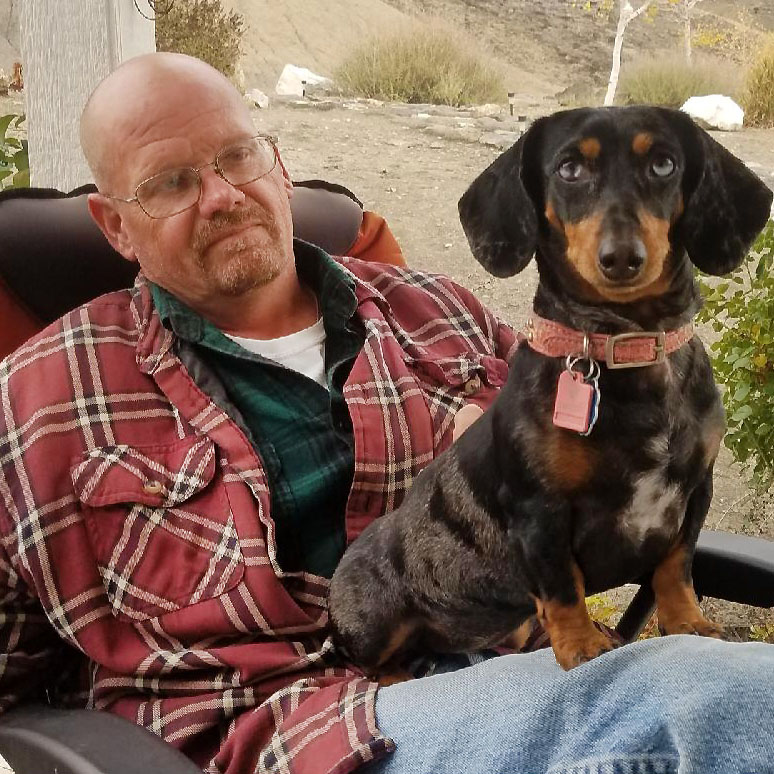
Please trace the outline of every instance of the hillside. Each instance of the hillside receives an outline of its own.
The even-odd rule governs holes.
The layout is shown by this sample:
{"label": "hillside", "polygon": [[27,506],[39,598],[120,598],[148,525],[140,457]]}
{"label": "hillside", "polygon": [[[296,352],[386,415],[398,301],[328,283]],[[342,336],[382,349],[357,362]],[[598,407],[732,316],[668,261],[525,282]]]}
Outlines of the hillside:
{"label": "hillside", "polygon": [[[329,76],[346,51],[368,34],[386,32],[417,16],[437,24],[441,22],[466,31],[478,43],[481,51],[501,65],[509,90],[538,97],[553,96],[562,91],[588,92],[604,90],[609,69],[616,18],[602,19],[572,6],[571,0],[285,0],[281,4],[270,0],[223,0],[243,15],[248,25],[243,62],[247,85],[271,91],[284,64],[290,62]],[[753,32],[774,29],[774,0],[704,0],[696,8],[696,19],[718,29],[745,28]],[[624,63],[642,53],[660,54],[679,51],[682,44],[682,26],[676,14],[662,11],[653,23],[638,19],[628,27],[624,50]]]}
{"label": "hillside", "polygon": [[[508,90],[537,99],[563,92],[582,94],[602,90],[606,83],[616,19],[600,19],[573,7],[571,0],[281,0],[222,0],[224,6],[243,14],[246,24],[242,65],[247,87],[257,87],[271,94],[284,64],[292,63],[329,76],[343,55],[367,35],[385,33],[416,17],[462,29],[476,41],[482,53],[495,60],[503,71]],[[742,22],[749,30],[774,30],[774,0],[702,0],[696,8],[697,18],[727,29]],[[662,12],[654,24],[639,20],[631,24],[625,41],[624,64],[640,53],[663,53],[681,49],[681,28],[676,15]],[[19,0],[0,0],[0,68],[8,72],[19,55]]]}

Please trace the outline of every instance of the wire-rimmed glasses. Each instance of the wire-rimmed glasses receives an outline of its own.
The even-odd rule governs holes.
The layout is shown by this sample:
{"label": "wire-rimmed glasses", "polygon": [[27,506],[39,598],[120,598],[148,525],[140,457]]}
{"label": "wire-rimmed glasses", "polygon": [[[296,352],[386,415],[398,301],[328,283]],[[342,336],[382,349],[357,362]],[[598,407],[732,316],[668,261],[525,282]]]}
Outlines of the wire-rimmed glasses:
{"label": "wire-rimmed glasses", "polygon": [[165,170],[144,180],[136,187],[134,196],[128,199],[112,196],[108,198],[130,203],[136,202],[149,217],[159,219],[170,217],[191,208],[199,202],[202,188],[200,171],[211,165],[220,177],[235,187],[246,185],[267,175],[273,170],[277,162],[276,138],[261,134],[224,147],[212,161],[197,168],[181,167]]}

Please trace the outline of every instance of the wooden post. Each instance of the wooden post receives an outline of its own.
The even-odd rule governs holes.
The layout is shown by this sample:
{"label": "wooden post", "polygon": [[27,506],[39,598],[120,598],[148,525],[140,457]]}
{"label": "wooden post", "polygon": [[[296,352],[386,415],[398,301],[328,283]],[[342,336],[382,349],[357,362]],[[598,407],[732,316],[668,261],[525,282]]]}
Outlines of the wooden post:
{"label": "wooden post", "polygon": [[79,137],[79,117],[88,96],[97,83],[123,61],[136,55],[155,50],[155,26],[148,0],[104,0],[24,0],[21,12],[21,47],[24,70],[26,112],[32,185],[68,190],[93,180],[80,148]]}

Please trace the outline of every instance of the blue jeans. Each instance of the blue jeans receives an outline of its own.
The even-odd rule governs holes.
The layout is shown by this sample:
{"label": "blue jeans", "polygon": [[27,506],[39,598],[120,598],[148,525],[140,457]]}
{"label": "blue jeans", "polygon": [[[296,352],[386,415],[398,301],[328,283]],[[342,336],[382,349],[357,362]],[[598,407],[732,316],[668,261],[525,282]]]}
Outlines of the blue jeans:
{"label": "blue jeans", "polygon": [[774,772],[774,646],[757,643],[727,643],[701,637],[673,636],[635,643],[604,655],[565,673],[556,663],[551,649],[530,654],[496,657],[471,667],[385,687],[377,693],[377,719],[382,731],[396,741],[397,749],[391,756],[368,767],[368,774],[678,774],[764,774]]}

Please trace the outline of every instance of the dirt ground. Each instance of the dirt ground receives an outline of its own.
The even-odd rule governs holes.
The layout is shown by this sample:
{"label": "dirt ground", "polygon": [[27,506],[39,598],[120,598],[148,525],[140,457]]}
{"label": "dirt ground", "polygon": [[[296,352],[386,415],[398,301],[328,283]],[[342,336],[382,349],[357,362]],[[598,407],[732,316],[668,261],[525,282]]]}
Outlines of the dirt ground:
{"label": "dirt ground", "polygon": [[[483,141],[506,143],[519,126],[508,114],[495,117],[444,108],[333,100],[329,102],[274,102],[268,109],[255,112],[258,125],[279,134],[280,149],[292,176],[297,180],[317,177],[347,185],[363,200],[365,207],[385,215],[410,263],[417,268],[447,274],[476,293],[481,300],[515,326],[523,326],[529,314],[537,277],[533,264],[513,279],[496,279],[485,272],[472,257],[458,220],[456,202],[468,185],[502,150]],[[754,499],[738,466],[723,446],[715,475],[715,497],[705,526],[774,538],[774,507]],[[737,133],[713,133],[714,137],[747,162],[766,183],[774,188],[774,130],[746,129]],[[723,605],[714,615],[729,626],[743,626],[752,621],[774,623],[774,612],[763,613],[732,605]]]}

